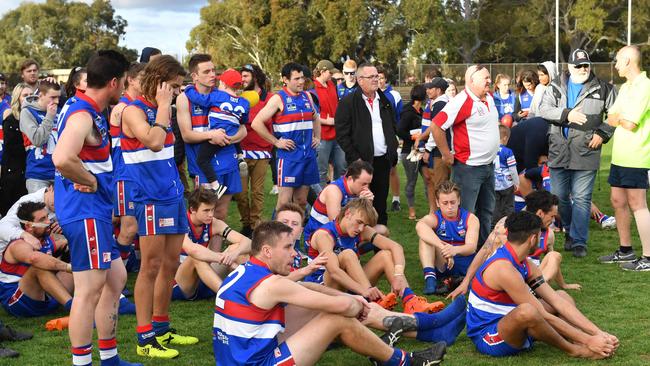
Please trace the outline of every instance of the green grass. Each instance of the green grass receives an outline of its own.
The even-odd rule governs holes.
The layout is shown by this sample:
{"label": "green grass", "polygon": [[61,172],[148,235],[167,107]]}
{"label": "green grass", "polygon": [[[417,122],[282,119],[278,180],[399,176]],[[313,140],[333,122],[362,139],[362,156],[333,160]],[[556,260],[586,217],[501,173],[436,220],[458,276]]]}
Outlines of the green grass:
{"label": "green grass", "polygon": [[[601,265],[596,263],[596,257],[611,252],[618,244],[617,231],[603,231],[592,223],[590,230],[589,253],[587,258],[579,260],[565,254],[562,268],[567,282],[581,282],[584,290],[571,292],[581,310],[600,327],[618,336],[622,344],[614,358],[598,363],[610,365],[650,365],[650,350],[647,345],[650,332],[650,313],[648,309],[650,297],[650,284],[647,273],[633,273],[621,271],[616,265]],[[198,345],[178,348],[182,355],[178,359],[169,361],[145,360],[135,355],[135,316],[121,316],[118,333],[120,355],[129,360],[142,362],[146,365],[214,365],[211,342],[213,301],[173,302],[171,309],[172,325],[182,333],[194,335],[201,339]],[[34,330],[35,337],[32,341],[3,344],[21,352],[21,357],[14,360],[1,360],[1,365],[70,365],[70,345],[67,332],[46,332],[43,325],[49,318],[18,320],[1,311],[3,321],[15,328]],[[445,365],[556,365],[593,363],[588,361],[569,358],[560,351],[540,342],[536,343],[532,351],[515,357],[496,359],[480,355],[463,332],[456,343],[448,349]],[[393,237],[404,246],[407,259],[407,275],[412,288],[420,294],[423,286],[417,252],[417,240],[413,222],[407,219],[407,211],[404,207],[401,212],[389,213],[389,225]],[[606,148],[601,169],[594,191],[594,200],[605,213],[612,213],[609,201],[609,187],[606,182],[608,173],[610,144]],[[366,359],[347,350],[341,349],[325,353],[318,365],[368,365]],[[418,182],[416,204],[418,215],[425,215],[427,208],[421,182]],[[240,228],[238,212],[234,203],[230,209],[229,224],[235,228]],[[406,349],[413,350],[425,348],[427,344],[415,341],[403,341],[400,346]],[[276,197],[268,197],[265,203],[265,213],[268,218]],[[634,248],[640,249],[638,235],[634,232]],[[135,274],[129,274],[129,288],[133,288]],[[270,173],[264,190],[270,190]],[[558,238],[558,248],[562,247],[563,238]],[[383,281],[380,286],[386,291],[388,285]],[[94,357],[98,365],[98,353],[95,349]],[[404,178],[401,164],[398,169]],[[62,312],[52,317],[66,315]],[[405,207],[406,200],[403,195],[402,200]]]}

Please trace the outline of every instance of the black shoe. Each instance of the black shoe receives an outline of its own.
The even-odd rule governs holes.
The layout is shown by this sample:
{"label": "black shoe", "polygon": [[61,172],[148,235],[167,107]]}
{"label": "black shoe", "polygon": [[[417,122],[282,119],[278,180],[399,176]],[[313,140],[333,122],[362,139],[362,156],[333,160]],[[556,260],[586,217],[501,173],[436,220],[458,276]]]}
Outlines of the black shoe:
{"label": "black shoe", "polygon": [[442,361],[446,352],[446,342],[438,342],[428,349],[411,353],[411,364],[414,366],[431,366],[440,364]]}
{"label": "black shoe", "polygon": [[380,337],[386,344],[392,347],[399,341],[403,333],[407,331],[415,330],[417,327],[417,322],[414,317],[402,316],[390,316],[383,319],[383,325],[387,328],[387,332]]}
{"label": "black shoe", "polygon": [[434,295],[443,296],[450,292],[450,288],[449,286],[450,282],[450,278],[445,279],[445,280],[440,282],[437,287]]}
{"label": "black shoe", "polygon": [[19,352],[15,351],[11,349],[5,348],[1,348],[0,346],[0,358],[14,358],[19,356],[20,355]]}
{"label": "black shoe", "polygon": [[391,207],[391,211],[392,211],[396,212],[401,210],[401,205],[399,201],[392,201]]}
{"label": "black shoe", "polygon": [[252,226],[245,225],[247,226],[243,226],[240,232],[241,234],[250,239],[252,239],[252,237],[253,229],[250,227]]}
{"label": "black shoe", "polygon": [[565,233],[565,239],[564,246],[564,250],[568,252],[573,250],[573,241],[569,234],[567,233]]}
{"label": "black shoe", "polygon": [[577,258],[583,258],[587,256],[587,251],[586,247],[582,246],[577,246],[573,248],[573,256]]}
{"label": "black shoe", "polygon": [[8,326],[4,326],[0,328],[0,341],[20,341],[32,339],[34,333],[23,331],[17,331]]}

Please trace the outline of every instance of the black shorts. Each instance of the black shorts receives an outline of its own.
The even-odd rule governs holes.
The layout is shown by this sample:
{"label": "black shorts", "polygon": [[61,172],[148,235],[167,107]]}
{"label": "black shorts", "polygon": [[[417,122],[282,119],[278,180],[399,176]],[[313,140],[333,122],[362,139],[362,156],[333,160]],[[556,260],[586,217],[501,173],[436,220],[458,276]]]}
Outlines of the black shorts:
{"label": "black shorts", "polygon": [[632,189],[647,189],[650,187],[648,175],[648,169],[642,168],[635,168],[623,167],[612,164],[610,168],[610,173],[608,179],[608,183],[613,187]]}

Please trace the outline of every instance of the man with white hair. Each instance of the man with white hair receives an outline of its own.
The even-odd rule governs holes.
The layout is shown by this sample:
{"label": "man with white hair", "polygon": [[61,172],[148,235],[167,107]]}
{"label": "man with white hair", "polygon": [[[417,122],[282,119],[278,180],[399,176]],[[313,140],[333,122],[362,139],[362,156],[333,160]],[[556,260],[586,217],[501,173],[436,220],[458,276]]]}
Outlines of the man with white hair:
{"label": "man with white hair", "polygon": [[[465,89],[454,97],[432,120],[431,129],[435,142],[442,156],[442,163],[452,166],[452,181],[461,188],[461,207],[477,215],[480,223],[479,243],[483,243],[489,235],[495,202],[495,184],[493,163],[499,147],[498,112],[490,92],[491,77],[489,72],[483,65],[473,65],[468,68],[465,75]],[[453,150],[447,142],[445,131],[451,128],[453,132]]]}
{"label": "man with white hair", "polygon": [[597,171],[600,163],[601,145],[612,137],[614,129],[605,122],[606,112],[612,107],[617,93],[612,85],[599,79],[592,71],[589,56],[585,50],[577,49],[571,53],[569,61],[569,71],[552,82],[544,94],[538,115],[550,122],[548,163],[552,182],[552,192],[559,197],[559,210],[563,225],[566,229],[565,250],[573,252],[573,256],[580,258],[587,256],[587,244],[592,193]]}

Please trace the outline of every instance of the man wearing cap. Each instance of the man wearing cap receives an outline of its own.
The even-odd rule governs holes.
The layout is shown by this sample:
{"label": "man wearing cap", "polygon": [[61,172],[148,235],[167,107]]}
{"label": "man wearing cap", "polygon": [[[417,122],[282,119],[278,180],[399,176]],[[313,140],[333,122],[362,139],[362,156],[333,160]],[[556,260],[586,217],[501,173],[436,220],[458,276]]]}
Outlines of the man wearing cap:
{"label": "man wearing cap", "polygon": [[344,62],[343,67],[343,73],[344,81],[337,86],[337,92],[339,101],[350,94],[356,89],[357,85],[356,73],[357,69],[357,63],[353,60],[349,59]]}
{"label": "man wearing cap", "polygon": [[[468,68],[465,74],[465,89],[459,93],[432,119],[431,130],[436,144],[441,154],[442,162],[452,167],[452,181],[461,187],[461,207],[477,215],[480,223],[479,238],[478,243],[483,243],[489,235],[495,203],[495,183],[493,163],[499,146],[498,113],[490,92],[491,79],[489,71],[483,65],[473,65]],[[445,131],[452,128],[453,136],[453,151],[448,143]]]}
{"label": "man wearing cap", "polygon": [[[7,80],[5,74],[1,73],[0,74],[0,103],[1,105],[3,101],[4,102],[9,106],[11,105],[11,97],[10,93],[7,93]],[[1,113],[0,115],[0,119],[2,117]]]}
{"label": "man wearing cap", "polygon": [[563,225],[566,231],[565,250],[572,251],[575,257],[580,258],[587,256],[587,244],[592,192],[598,168],[600,163],[601,145],[612,137],[614,129],[605,122],[606,112],[612,107],[617,93],[612,85],[597,78],[591,69],[591,64],[588,53],[580,48],[571,53],[569,60],[569,71],[552,82],[544,94],[539,110],[539,115],[550,123],[548,164],[552,182],[552,192],[559,197],[559,210]]}
{"label": "man wearing cap", "polygon": [[336,86],[331,80],[331,77],[335,68],[332,62],[328,60],[322,60],[318,62],[314,71],[314,88],[317,94],[320,105],[320,114],[322,123],[321,130],[321,142],[318,151],[318,164],[320,180],[320,184],[324,187],[327,183],[328,166],[331,161],[334,169],[334,180],[343,175],[345,168],[345,154],[336,141],[336,133],[334,125],[334,119],[338,103],[338,98]]}

